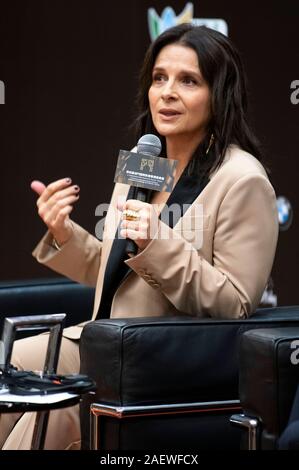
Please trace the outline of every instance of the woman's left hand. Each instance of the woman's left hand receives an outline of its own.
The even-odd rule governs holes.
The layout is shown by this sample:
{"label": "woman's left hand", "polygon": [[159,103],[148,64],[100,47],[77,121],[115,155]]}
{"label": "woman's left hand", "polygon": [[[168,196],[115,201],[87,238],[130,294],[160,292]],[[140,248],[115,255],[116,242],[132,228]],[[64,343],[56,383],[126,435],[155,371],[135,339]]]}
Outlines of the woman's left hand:
{"label": "woman's left hand", "polygon": [[156,235],[158,229],[159,221],[158,215],[153,205],[133,199],[127,201],[123,204],[119,204],[118,209],[122,211],[122,218],[120,235],[125,238],[128,238],[134,240],[140,250],[144,249]]}

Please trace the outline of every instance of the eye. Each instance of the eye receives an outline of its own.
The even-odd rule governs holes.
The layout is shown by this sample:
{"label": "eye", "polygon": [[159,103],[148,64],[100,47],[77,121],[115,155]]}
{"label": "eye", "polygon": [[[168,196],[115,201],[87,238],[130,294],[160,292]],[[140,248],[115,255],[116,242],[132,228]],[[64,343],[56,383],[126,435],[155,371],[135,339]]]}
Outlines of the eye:
{"label": "eye", "polygon": [[191,86],[196,85],[198,84],[197,80],[194,77],[190,76],[185,76],[182,78],[182,82],[187,85]]}
{"label": "eye", "polygon": [[152,79],[153,83],[158,83],[162,82],[166,80],[166,76],[161,73],[154,73]]}

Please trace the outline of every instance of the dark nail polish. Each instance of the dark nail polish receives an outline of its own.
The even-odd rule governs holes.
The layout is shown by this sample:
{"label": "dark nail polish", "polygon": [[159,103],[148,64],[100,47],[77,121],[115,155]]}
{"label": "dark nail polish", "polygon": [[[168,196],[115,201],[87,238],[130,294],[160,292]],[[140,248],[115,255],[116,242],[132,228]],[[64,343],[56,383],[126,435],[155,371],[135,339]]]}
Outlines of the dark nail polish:
{"label": "dark nail polish", "polygon": [[80,187],[79,189],[79,186],[75,185],[77,186],[74,186],[74,190],[77,191],[79,191]]}

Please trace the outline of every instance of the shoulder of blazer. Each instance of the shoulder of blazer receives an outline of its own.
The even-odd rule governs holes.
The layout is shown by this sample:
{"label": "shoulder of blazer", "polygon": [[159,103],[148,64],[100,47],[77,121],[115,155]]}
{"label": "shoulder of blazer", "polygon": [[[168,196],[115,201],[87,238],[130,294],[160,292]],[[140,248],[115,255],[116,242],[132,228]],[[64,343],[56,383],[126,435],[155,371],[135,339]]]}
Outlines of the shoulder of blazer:
{"label": "shoulder of blazer", "polygon": [[267,174],[262,164],[254,156],[235,145],[230,145],[227,151],[223,162],[219,169],[211,175],[211,180],[221,178],[221,179],[229,180],[231,185],[233,184],[245,176],[256,176],[258,175],[263,177],[269,181]]}

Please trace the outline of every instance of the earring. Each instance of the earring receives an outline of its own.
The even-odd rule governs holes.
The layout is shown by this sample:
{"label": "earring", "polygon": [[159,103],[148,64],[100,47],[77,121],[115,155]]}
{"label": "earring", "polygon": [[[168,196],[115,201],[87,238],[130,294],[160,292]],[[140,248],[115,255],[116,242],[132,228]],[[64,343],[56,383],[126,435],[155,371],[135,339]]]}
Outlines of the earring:
{"label": "earring", "polygon": [[207,150],[206,151],[206,155],[208,154],[213,143],[215,139],[214,136],[214,135],[212,132],[210,139]]}

